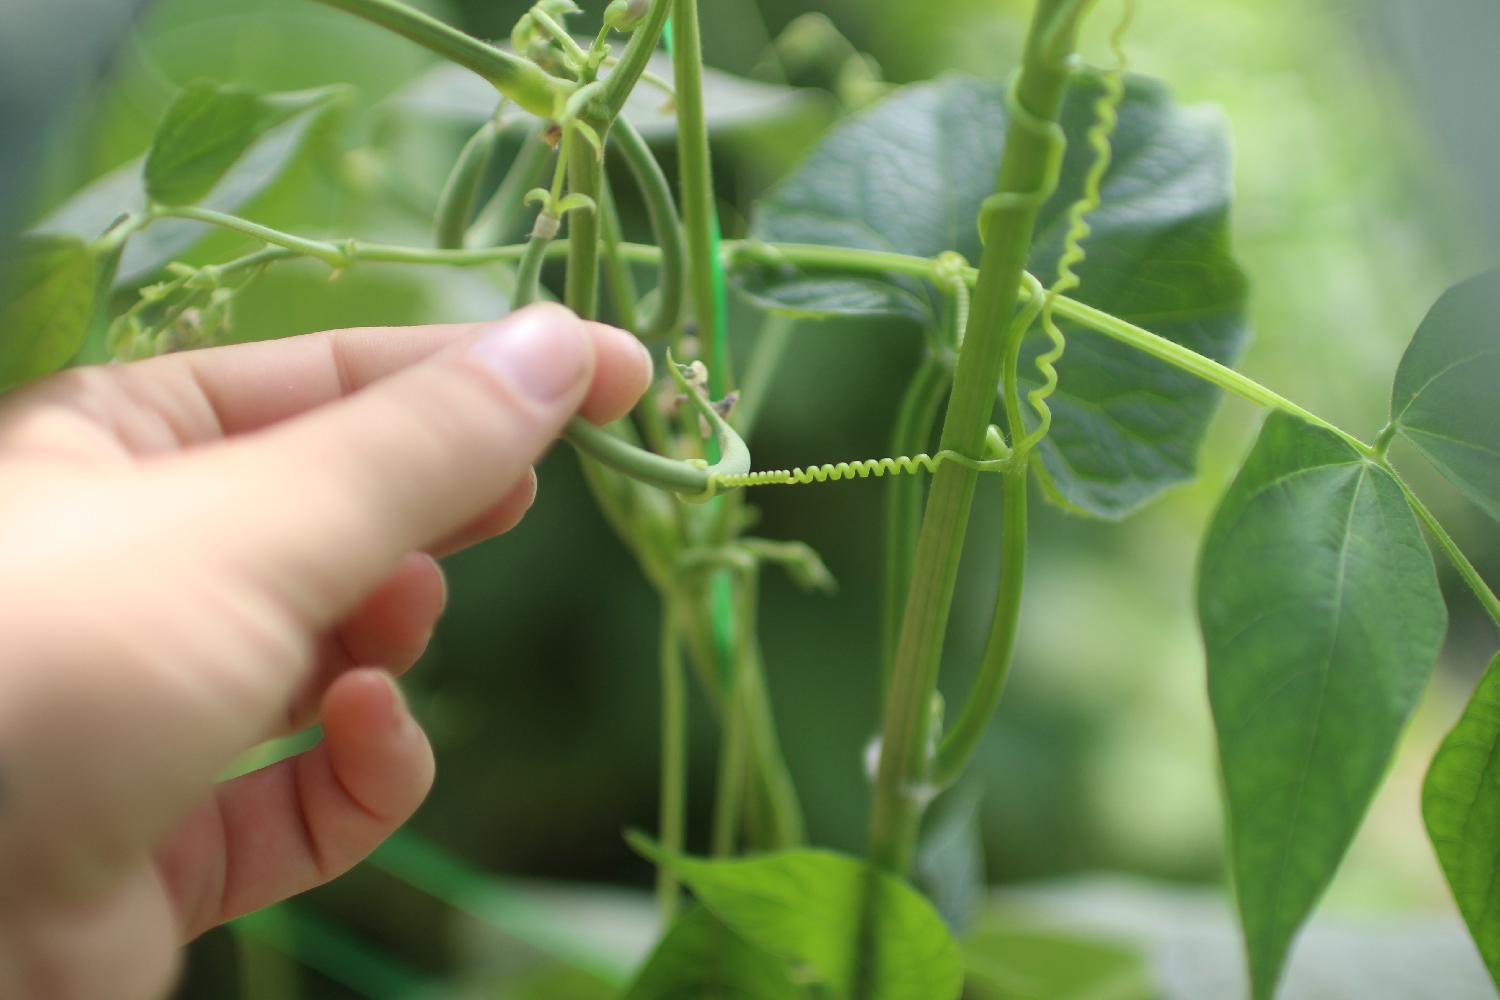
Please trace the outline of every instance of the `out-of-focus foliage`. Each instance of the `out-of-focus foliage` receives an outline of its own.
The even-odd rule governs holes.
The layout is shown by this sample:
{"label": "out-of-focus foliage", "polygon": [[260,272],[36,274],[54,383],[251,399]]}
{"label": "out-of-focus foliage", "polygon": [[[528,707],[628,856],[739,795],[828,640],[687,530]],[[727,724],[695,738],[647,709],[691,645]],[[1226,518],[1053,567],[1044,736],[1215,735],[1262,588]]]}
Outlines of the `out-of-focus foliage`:
{"label": "out-of-focus foliage", "polygon": [[31,236],[0,256],[0,329],[12,331],[12,335],[29,334],[23,342],[9,344],[0,369],[0,388],[59,369],[81,348],[91,317],[95,285],[95,255],[80,240],[59,236]]}
{"label": "out-of-focus foliage", "polygon": [[[439,784],[412,827],[474,866],[462,893],[439,902],[368,866],[300,903],[301,910],[425,981],[476,987],[476,995],[609,996],[594,978],[557,970],[543,947],[491,929],[517,900],[490,881],[495,875],[644,884],[648,873],[617,832],[650,822],[655,810],[656,610],[650,593],[587,499],[571,456],[560,452],[543,467],[539,506],[513,536],[450,560],[451,608],[409,690],[438,747]],[[1388,386],[1411,332],[1442,289],[1484,266],[1482,216],[1465,211],[1426,121],[1426,107],[1371,38],[1400,37],[1401,5],[1289,0],[1162,0],[1144,5],[1128,43],[1136,69],[1168,81],[1181,102],[1221,104],[1235,153],[1235,249],[1251,278],[1249,373],[1310,408],[1371,438],[1387,417]],[[1223,870],[1214,747],[1192,599],[1197,542],[1253,435],[1257,414],[1231,403],[1209,429],[1200,478],[1117,527],[1039,514],[1017,666],[1000,716],[980,754],[980,828],[989,875],[1003,884],[1103,869],[1218,886]],[[179,89],[204,76],[271,93],[353,83],[358,95],[348,116],[311,122],[278,180],[237,207],[244,215],[308,235],[426,242],[444,174],[467,135],[459,126],[412,123],[382,102],[432,69],[416,48],[302,0],[158,0],[99,86],[49,145],[29,216],[41,220],[75,192],[141,155]],[[767,575],[762,642],[778,718],[815,840],[847,850],[863,847],[866,800],[862,753],[877,719],[880,487],[859,483],[756,495],[761,535],[813,541],[844,585],[836,600],[814,599]],[[823,12],[895,82],[956,70],[1000,82],[1012,71],[1029,5],[1021,0],[960,0],[942,5],[896,0],[716,0],[704,25],[708,62],[730,72],[820,86],[834,83],[843,60],[777,58],[772,41],[798,16]],[[753,444],[760,466],[883,454],[896,400],[918,354],[917,328],[898,319],[800,325]],[[1333,912],[1451,911],[1414,808],[1423,767],[1493,650],[1482,620],[1445,569],[1441,584],[1456,597],[1452,635],[1435,685],[1330,895]],[[359,267],[331,282],[326,268],[308,263],[273,271],[237,301],[235,336],[250,339],[338,326],[484,320],[508,309],[508,273]],[[743,235],[752,202],[785,177],[832,122],[826,98],[783,125],[742,129],[717,138],[717,169],[727,236]],[[629,968],[650,938],[648,906],[567,905],[528,886],[527,926],[557,922]],[[970,536],[943,687],[961,693],[991,606],[997,526],[979,521]],[[232,971],[248,997],[357,995],[288,956],[270,932],[248,941]],[[1490,521],[1415,461],[1409,475],[1492,579],[1500,572]],[[1391,970],[1315,922],[1289,983],[1352,966]],[[713,764],[707,708],[695,701],[691,836],[702,838]],[[500,39],[525,3],[472,0],[423,6]],[[174,249],[195,265],[242,253],[245,242],[219,232]],[[748,353],[761,321],[737,303],[730,319],[738,351]],[[1173,900],[1168,909],[1192,926],[1228,904]],[[1488,109],[1452,87],[1435,94],[1452,115]],[[647,236],[643,212],[622,203],[628,235]],[[1451,968],[1455,953],[1416,935]],[[1085,52],[1104,62],[1102,38],[1089,36]],[[1442,68],[1460,85],[1465,59]],[[224,995],[224,973],[199,996]]]}

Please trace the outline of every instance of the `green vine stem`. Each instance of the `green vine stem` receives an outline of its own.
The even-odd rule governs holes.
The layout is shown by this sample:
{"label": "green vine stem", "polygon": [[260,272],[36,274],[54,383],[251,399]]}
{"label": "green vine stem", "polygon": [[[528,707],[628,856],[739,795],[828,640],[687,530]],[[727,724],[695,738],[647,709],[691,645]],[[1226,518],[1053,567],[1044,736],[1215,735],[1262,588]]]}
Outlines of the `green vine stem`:
{"label": "green vine stem", "polygon": [[751,846],[758,850],[772,851],[796,848],[805,842],[806,834],[802,810],[789,767],[781,751],[767,685],[765,667],[753,626],[745,638],[747,645],[742,668],[740,696],[745,721],[750,764],[748,783],[751,794],[746,803],[746,832]]}
{"label": "green vine stem", "polygon": [[[687,715],[686,684],[679,637],[679,612],[675,601],[668,600],[664,603],[660,641],[661,725],[660,799],[658,827],[658,839],[664,850],[678,854],[684,849],[687,784]],[[678,879],[668,866],[658,866],[657,879],[658,907],[664,926],[670,923],[679,902]]]}
{"label": "green vine stem", "polygon": [[1393,477],[1402,491],[1410,507],[1432,536],[1478,600],[1480,604],[1496,626],[1500,628],[1500,600],[1444,527],[1391,465],[1382,459],[1376,463]]}
{"label": "green vine stem", "polygon": [[[889,688],[902,612],[905,604],[922,516],[923,480],[918,476],[898,476],[890,479],[886,489],[885,558],[882,659],[882,692]],[[891,442],[891,455],[911,455],[928,449],[939,410],[950,387],[950,372],[944,364],[930,353],[925,355],[901,402]]]}
{"label": "green vine stem", "polygon": [[[580,318],[595,319],[598,313],[600,214],[597,210],[569,213],[569,248],[564,301]],[[603,164],[599,153],[585,141],[566,143],[567,171],[570,197],[585,196],[597,205],[601,196]]]}
{"label": "green vine stem", "polygon": [[[750,797],[746,809],[747,838],[760,850],[777,850],[800,846],[805,840],[805,828],[800,803],[787,765],[780,751],[761,655],[752,635],[749,658],[741,675],[741,699],[745,715],[751,766],[749,770]],[[692,607],[692,613],[684,616],[683,639],[703,688],[722,721],[726,699],[719,673],[725,668],[718,655],[713,634],[713,597],[704,586],[696,586],[669,592],[684,606]]]}
{"label": "green vine stem", "polygon": [[729,358],[720,354],[723,341],[715,275],[715,210],[710,147],[706,123],[698,0],[673,0],[672,41],[678,120],[678,146],[682,217],[686,235],[693,309],[699,330],[702,358],[710,373],[710,387],[715,396],[723,396],[734,383]]}
{"label": "green vine stem", "polygon": [[[182,218],[230,229],[280,248],[257,258],[260,264],[300,256],[318,259],[338,270],[360,261],[414,265],[470,267],[519,262],[526,254],[527,244],[447,250],[346,240],[337,243],[313,240],[279,231],[232,215],[201,208],[157,206],[133,218],[131,233],[160,218]],[[1237,370],[1116,316],[1064,296],[1054,300],[1057,315],[1171,365],[1252,404],[1284,412],[1334,434],[1367,457],[1379,457],[1376,448]],[[893,253],[805,244],[769,244],[753,241],[725,241],[722,250],[726,262],[785,263],[812,270],[901,275],[930,280],[937,279],[937,262],[931,259]],[[623,242],[619,249],[622,259],[638,264],[659,265],[663,256],[657,247]],[[568,253],[570,240],[557,240],[545,250],[548,258]],[[977,283],[977,269],[966,269],[964,278],[970,285]],[[1021,296],[1029,302],[1033,293],[1022,288]]]}
{"label": "green vine stem", "polygon": [[489,200],[479,211],[464,240],[464,247],[493,247],[514,237],[521,228],[525,194],[537,187],[552,150],[539,131],[524,138],[501,182]]}
{"label": "green vine stem", "polygon": [[711,856],[721,858],[730,857],[735,851],[743,821],[743,808],[748,777],[749,753],[745,702],[740,671],[736,669],[736,676],[726,694],[719,751],[719,766],[716,778],[712,828]]}
{"label": "green vine stem", "polygon": [[623,241],[622,225],[612,186],[606,173],[601,193],[601,233],[605,281],[608,288],[616,326],[632,331],[639,331],[639,294],[628,263],[620,253],[620,246]]}
{"label": "green vine stem", "polygon": [[758,664],[755,636],[759,574],[755,558],[742,549],[706,548],[686,551],[679,562],[684,573],[707,573],[710,579],[720,574],[733,582],[732,629],[735,644],[727,661],[720,666],[721,714],[722,733],[713,814],[711,853],[718,858],[734,854],[747,818],[747,796],[752,780],[752,715],[758,714],[750,696]]}
{"label": "green vine stem", "polygon": [[490,82],[502,94],[527,111],[542,118],[551,118],[573,90],[573,84],[545,72],[533,63],[474,38],[433,17],[393,0],[315,0],[320,3],[351,13],[424,47],[448,60],[471,70]]}
{"label": "green vine stem", "polygon": [[[1279,410],[1333,433],[1367,456],[1374,456],[1374,449],[1349,433],[1232,368],[1113,315],[1062,295],[1055,299],[1054,308],[1057,315],[1163,361],[1258,406]],[[894,253],[808,244],[767,244],[754,241],[728,241],[723,248],[728,259],[761,264],[790,264],[808,270],[902,275],[932,281],[940,279],[937,260]],[[978,270],[970,268],[964,271],[964,279],[972,285],[977,284]],[[1022,287],[1021,296],[1029,301],[1034,293]]]}
{"label": "green vine stem", "polygon": [[[942,448],[972,457],[981,452],[994,406],[994,396],[1009,345],[1007,330],[1021,294],[1022,275],[1039,209],[1055,183],[1059,154],[1055,122],[1070,75],[1069,61],[1077,28],[1078,5],[1052,0],[1039,0],[1021,72],[1012,88],[1014,113],[1008,131],[996,197],[990,198],[981,223],[985,247],[941,440]],[[978,474],[958,463],[947,463],[936,471],[921,531],[887,699],[873,794],[869,855],[875,866],[904,876],[914,855],[918,823],[928,795],[931,704]]]}
{"label": "green vine stem", "polygon": [[672,13],[673,0],[654,0],[649,16],[635,30],[624,52],[605,81],[603,100],[611,120],[618,120],[628,97],[646,71],[652,56],[658,48],[668,20]]}
{"label": "green vine stem", "polygon": [[687,255],[682,226],[669,182],[652,152],[636,128],[622,117],[616,121],[611,132],[611,148],[618,151],[627,166],[646,205],[654,236],[661,251],[656,308],[650,317],[640,322],[637,333],[645,339],[663,338],[675,332],[681,323],[685,296],[685,275],[687,271]]}
{"label": "green vine stem", "polygon": [[354,257],[351,243],[337,244],[330,242],[309,239],[282,232],[234,215],[195,206],[153,206],[147,213],[148,218],[174,218],[199,222],[230,230],[263,242],[284,248],[296,254],[317,259],[337,270],[347,267]]}
{"label": "green vine stem", "polygon": [[[677,115],[678,166],[681,190],[680,206],[688,254],[688,276],[693,314],[697,322],[701,356],[709,375],[708,389],[715,399],[725,398],[734,382],[727,342],[723,272],[703,83],[703,64],[698,0],[674,0],[668,42],[672,54]],[[736,614],[736,583],[729,574],[720,571],[708,579],[710,621],[716,654],[721,662],[736,659],[736,649],[755,637],[737,633],[753,626],[753,621]],[[713,504],[707,513],[713,521],[711,540],[718,545],[730,541],[741,520],[742,499],[731,497]],[[725,704],[725,740],[734,737],[732,705]],[[773,775],[756,773],[750,776],[757,783],[772,781]],[[770,764],[784,768],[778,748]],[[710,449],[709,458],[721,458]]]}
{"label": "green vine stem", "polygon": [[1001,565],[995,610],[973,690],[968,697],[958,718],[939,744],[930,779],[935,788],[944,788],[956,781],[973,756],[999,704],[1012,662],[1020,620],[1027,549],[1028,462],[1023,461],[1003,476],[1002,518],[1003,522]]}
{"label": "green vine stem", "polygon": [[501,134],[501,124],[497,116],[488,120],[475,132],[462,149],[440,195],[435,217],[435,242],[439,248],[462,249],[477,202],[480,188],[498,145]]}
{"label": "green vine stem", "polygon": [[541,293],[541,273],[553,240],[547,230],[557,225],[556,219],[543,213],[538,216],[537,223],[518,266],[515,291],[512,297],[512,308],[518,310],[539,301]]}
{"label": "green vine stem", "polygon": [[714,496],[716,480],[726,476],[745,475],[749,471],[750,457],[747,446],[721,414],[688,383],[669,353],[667,369],[678,387],[711,429],[720,455],[719,461],[712,466],[699,462],[682,462],[644,450],[607,431],[577,417],[569,423],[566,438],[586,455],[638,481],[677,493],[689,499],[709,500]]}

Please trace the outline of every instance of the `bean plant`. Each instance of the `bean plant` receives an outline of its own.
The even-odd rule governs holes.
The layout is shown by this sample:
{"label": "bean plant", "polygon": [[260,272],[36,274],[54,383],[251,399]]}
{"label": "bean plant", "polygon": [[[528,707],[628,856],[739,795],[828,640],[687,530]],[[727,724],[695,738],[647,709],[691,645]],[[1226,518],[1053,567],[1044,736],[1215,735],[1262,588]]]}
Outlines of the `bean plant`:
{"label": "bean plant", "polygon": [[[1,315],[0,383],[25,381],[70,363],[90,343],[122,360],[214,342],[230,328],[236,295],[273,266],[309,258],[337,274],[373,261],[428,267],[499,266],[517,307],[548,295],[543,265],[564,262],[560,299],[581,316],[612,319],[655,349],[666,377],[630,419],[602,428],[577,420],[567,429],[594,500],[660,597],[661,761],[659,823],[629,841],[656,866],[663,935],[625,995],[940,999],[1003,994],[910,880],[926,807],[965,772],[1003,694],[1021,620],[1030,506],[1038,496],[1082,517],[1120,519],[1196,473],[1196,453],[1220,396],[1238,396],[1269,413],[1203,540],[1197,597],[1226,808],[1227,850],[1255,999],[1274,996],[1292,945],[1348,849],[1435,663],[1447,624],[1431,544],[1500,626],[1500,601],[1388,457],[1400,436],[1470,500],[1500,519],[1499,271],[1449,290],[1419,327],[1394,377],[1389,422],[1368,438],[1334,425],[1231,367],[1245,341],[1246,282],[1229,249],[1229,144],[1216,116],[1176,105],[1162,84],[1125,72],[1127,1],[1112,34],[1112,65],[1090,70],[1074,54],[1092,0],[1037,0],[1015,75],[1007,82],[949,77],[885,94],[842,123],[757,206],[742,238],[720,238],[696,0],[612,0],[594,38],[573,33],[574,0],[539,0],[503,45],[478,40],[395,0],[317,0],[408,39],[493,85],[495,110],[463,148],[439,200],[432,245],[395,245],[278,231],[235,213],[234,170],[271,135],[345,100],[342,89],[269,95],[205,81],[181,91],[140,170],[141,195],[101,234],[31,234],[10,252]],[[883,720],[868,753],[872,803],[866,856],[855,858],[807,846],[795,783],[780,750],[756,624],[760,573],[770,566],[817,590],[831,578],[806,543],[751,535],[753,490],[803,486],[807,504],[823,503],[840,479],[885,477],[885,580],[880,662],[849,664],[883,692]],[[890,455],[782,470],[757,470],[748,443],[796,319],[901,317],[925,332],[923,358],[891,414]],[[1490,972],[1500,978],[1500,913],[1493,894],[1500,848],[1500,662],[1495,660],[1429,770],[1421,807],[1439,862]],[[975,684],[959,705],[945,705],[936,690],[967,531],[974,516],[1000,523],[999,583]],[[685,838],[688,685],[699,684],[719,726],[718,769],[709,842]],[[119,271],[128,247],[182,220],[247,237],[251,253],[202,267],[156,259],[139,275]],[[675,111],[675,188],[625,107],[636,90]],[[656,237],[651,245],[624,242],[605,166],[613,158],[633,182]],[[727,302],[732,290],[769,314],[742,376],[733,369]],[[513,129],[530,136],[496,186],[492,161]],[[1001,503],[974,510],[982,477],[999,479]],[[522,243],[494,241],[518,217],[531,227]],[[118,285],[140,288],[126,309],[110,315]],[[647,67],[664,46],[671,52],[670,80]],[[656,287],[639,296],[632,275],[645,270]]]}

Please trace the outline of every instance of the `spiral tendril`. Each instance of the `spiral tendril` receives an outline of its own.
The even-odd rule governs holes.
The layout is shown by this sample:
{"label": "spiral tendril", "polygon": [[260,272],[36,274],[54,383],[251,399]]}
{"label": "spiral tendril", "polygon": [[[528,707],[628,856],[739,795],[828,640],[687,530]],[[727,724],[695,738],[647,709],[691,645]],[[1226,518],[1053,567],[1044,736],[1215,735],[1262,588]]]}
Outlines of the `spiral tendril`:
{"label": "spiral tendril", "polygon": [[[1024,457],[1049,434],[1052,424],[1052,412],[1048,402],[1060,384],[1057,364],[1066,352],[1067,340],[1054,316],[1057,298],[1082,285],[1076,270],[1086,259],[1085,242],[1093,232],[1088,218],[1101,204],[1103,182],[1113,160],[1112,138],[1119,122],[1119,108],[1123,100],[1128,62],[1122,41],[1135,15],[1135,0],[1125,0],[1121,19],[1111,33],[1109,41],[1116,65],[1102,76],[1103,92],[1094,105],[1095,121],[1085,138],[1096,154],[1085,178],[1081,195],[1068,209],[1069,222],[1057,266],[1057,279],[1041,295],[1040,326],[1052,345],[1034,360],[1043,384],[1027,393],[1027,401],[1037,415],[1037,426],[1017,442],[1015,450],[1018,457]],[[1039,283],[1031,278],[1032,304],[1038,300]]]}
{"label": "spiral tendril", "polygon": [[[1058,277],[1048,289],[1026,270],[1021,273],[1027,288],[1027,303],[1015,317],[1012,337],[1020,338],[1038,318],[1052,345],[1034,361],[1043,383],[1026,396],[1038,419],[1038,426],[1010,448],[998,427],[988,428],[984,458],[976,459],[950,450],[784,469],[712,474],[707,497],[721,490],[778,485],[804,485],[901,475],[934,474],[947,462],[979,472],[1005,472],[1014,468],[1049,432],[1053,421],[1048,401],[1060,385],[1057,366],[1068,344],[1053,315],[1057,298],[1082,284],[1076,270],[1086,258],[1084,243],[1093,232],[1087,217],[1101,205],[1103,182],[1113,159],[1112,139],[1118,124],[1128,64],[1122,41],[1135,15],[1135,0],[1124,0],[1123,15],[1108,39],[1116,65],[1102,76],[1104,90],[1094,106],[1095,121],[1085,138],[1096,154],[1084,181],[1082,194],[1068,209],[1069,222],[1058,263]],[[1021,100],[1013,80],[1005,95],[1012,119],[1047,143],[1047,160],[1042,183],[1029,192],[999,192],[983,201],[978,222],[982,240],[996,212],[1040,209],[1058,188],[1067,138],[1060,124],[1034,115]],[[967,304],[961,299],[954,304],[962,312]],[[956,262],[939,261],[955,269]]]}
{"label": "spiral tendril", "polygon": [[713,476],[713,489],[728,489],[780,485],[805,485],[856,479],[879,478],[892,475],[912,475],[924,472],[934,474],[942,464],[951,463],[979,472],[1004,472],[1012,466],[1011,451],[1004,441],[999,428],[992,426],[987,433],[985,459],[974,459],[951,450],[943,450],[934,454],[920,453],[913,455],[834,463],[789,469],[756,471],[743,474]]}

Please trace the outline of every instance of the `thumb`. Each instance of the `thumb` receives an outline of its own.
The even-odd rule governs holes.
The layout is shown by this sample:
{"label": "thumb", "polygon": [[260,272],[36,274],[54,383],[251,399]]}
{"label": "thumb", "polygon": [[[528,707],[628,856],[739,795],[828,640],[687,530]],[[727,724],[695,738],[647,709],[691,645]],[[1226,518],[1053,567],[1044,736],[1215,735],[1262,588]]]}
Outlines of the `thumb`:
{"label": "thumb", "polygon": [[258,580],[268,582],[314,625],[332,624],[383,578],[405,554],[447,538],[500,501],[552,443],[583,402],[593,379],[596,347],[586,324],[563,307],[543,305],[525,309],[416,365],[380,380],[342,400],[227,446],[215,458],[231,466],[210,472],[237,484],[225,501],[242,508],[233,523],[245,528],[228,540],[236,566],[250,560]]}

